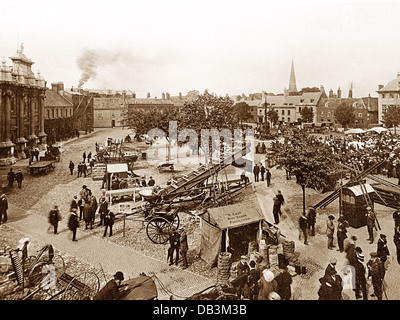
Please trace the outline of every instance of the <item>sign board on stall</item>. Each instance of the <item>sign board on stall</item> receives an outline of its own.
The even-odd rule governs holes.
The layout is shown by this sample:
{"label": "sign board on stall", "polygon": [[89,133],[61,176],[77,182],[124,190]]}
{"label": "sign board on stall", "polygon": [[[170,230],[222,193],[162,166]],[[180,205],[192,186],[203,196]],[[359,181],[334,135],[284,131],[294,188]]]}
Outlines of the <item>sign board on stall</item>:
{"label": "sign board on stall", "polygon": [[127,214],[131,213],[131,203],[120,203],[119,206],[119,213],[122,213]]}

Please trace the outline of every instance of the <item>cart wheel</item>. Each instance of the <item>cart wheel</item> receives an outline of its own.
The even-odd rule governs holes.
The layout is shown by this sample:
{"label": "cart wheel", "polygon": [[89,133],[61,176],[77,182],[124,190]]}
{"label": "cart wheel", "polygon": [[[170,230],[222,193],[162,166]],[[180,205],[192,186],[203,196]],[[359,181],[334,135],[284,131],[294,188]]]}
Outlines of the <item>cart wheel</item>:
{"label": "cart wheel", "polygon": [[56,280],[64,273],[66,269],[65,264],[63,259],[60,255],[56,254],[53,258],[51,263],[45,260],[41,260],[30,269],[28,275],[29,287],[33,287],[41,284],[45,277],[49,275],[50,269],[54,272],[53,277],[54,275]]}
{"label": "cart wheel", "polygon": [[180,224],[180,219],[178,214],[176,214],[174,218],[174,219],[171,224],[172,224],[172,227],[176,228],[174,229],[178,229],[178,228]]}
{"label": "cart wheel", "polygon": [[62,300],[85,300],[89,298],[93,298],[98,292],[100,288],[100,281],[98,277],[95,273],[91,272],[83,272],[77,276],[72,279],[65,288],[64,292],[62,296]]}
{"label": "cart wheel", "polygon": [[162,217],[155,217],[157,218],[152,218],[148,223],[146,228],[146,232],[149,239],[154,243],[158,244],[162,244],[166,243],[169,239],[170,233],[172,228],[172,224],[166,219]]}

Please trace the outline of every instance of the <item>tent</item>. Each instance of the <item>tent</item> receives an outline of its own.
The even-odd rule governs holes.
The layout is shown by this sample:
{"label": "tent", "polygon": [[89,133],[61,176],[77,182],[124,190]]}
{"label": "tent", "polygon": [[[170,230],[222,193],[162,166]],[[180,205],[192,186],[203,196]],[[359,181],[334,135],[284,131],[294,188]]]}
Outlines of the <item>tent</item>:
{"label": "tent", "polygon": [[358,134],[365,133],[366,131],[362,129],[358,128],[352,128],[354,129],[350,129],[344,132],[346,134]]}
{"label": "tent", "polygon": [[232,253],[232,259],[238,258],[240,255],[247,254],[248,247],[248,243],[261,238],[262,228],[262,221],[264,221],[264,217],[257,201],[246,201],[241,203],[208,209],[201,217],[201,242],[200,257],[211,266],[216,263],[218,256],[221,251],[228,251]]}
{"label": "tent", "polygon": [[388,129],[381,127],[374,127],[369,129],[366,131],[371,132],[375,132],[380,134],[380,133],[388,131]]}

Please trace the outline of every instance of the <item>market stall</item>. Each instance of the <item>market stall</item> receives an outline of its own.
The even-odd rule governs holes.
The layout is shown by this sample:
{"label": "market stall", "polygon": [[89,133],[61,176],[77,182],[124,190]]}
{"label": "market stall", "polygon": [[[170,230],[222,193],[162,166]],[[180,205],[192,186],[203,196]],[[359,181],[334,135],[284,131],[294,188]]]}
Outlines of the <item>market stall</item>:
{"label": "market stall", "polygon": [[216,263],[218,256],[221,252],[231,252],[233,260],[238,259],[242,254],[247,254],[249,243],[256,241],[262,238],[264,217],[258,203],[253,201],[248,201],[240,203],[208,209],[201,217],[201,242],[200,257],[211,266]]}
{"label": "market stall", "polygon": [[[358,228],[366,225],[366,219],[367,207],[363,191],[359,185],[352,186],[343,188],[342,192],[340,196],[344,218],[348,221],[350,226],[353,227]],[[375,192],[374,188],[368,184],[364,184],[366,192],[369,194],[371,194]]]}

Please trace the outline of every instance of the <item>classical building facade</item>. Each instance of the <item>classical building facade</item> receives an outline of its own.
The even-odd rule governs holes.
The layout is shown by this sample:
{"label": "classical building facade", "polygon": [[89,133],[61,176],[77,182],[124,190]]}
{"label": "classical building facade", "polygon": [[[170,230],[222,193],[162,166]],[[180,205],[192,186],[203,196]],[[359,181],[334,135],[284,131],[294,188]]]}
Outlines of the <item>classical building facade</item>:
{"label": "classical building facade", "polygon": [[46,134],[44,130],[45,108],[44,102],[46,89],[46,81],[39,74],[35,75],[31,68],[34,62],[26,57],[23,51],[23,44],[11,58],[13,65],[8,67],[3,59],[0,69],[0,165],[8,165],[14,163],[17,158],[25,158],[24,148],[33,148],[37,146],[41,146],[46,143]]}
{"label": "classical building facade", "polygon": [[383,115],[387,110],[391,106],[395,106],[400,107],[400,72],[398,72],[396,78],[388,83],[386,86],[380,85],[379,84],[377,92],[378,94],[378,119],[379,123],[383,123]]}

